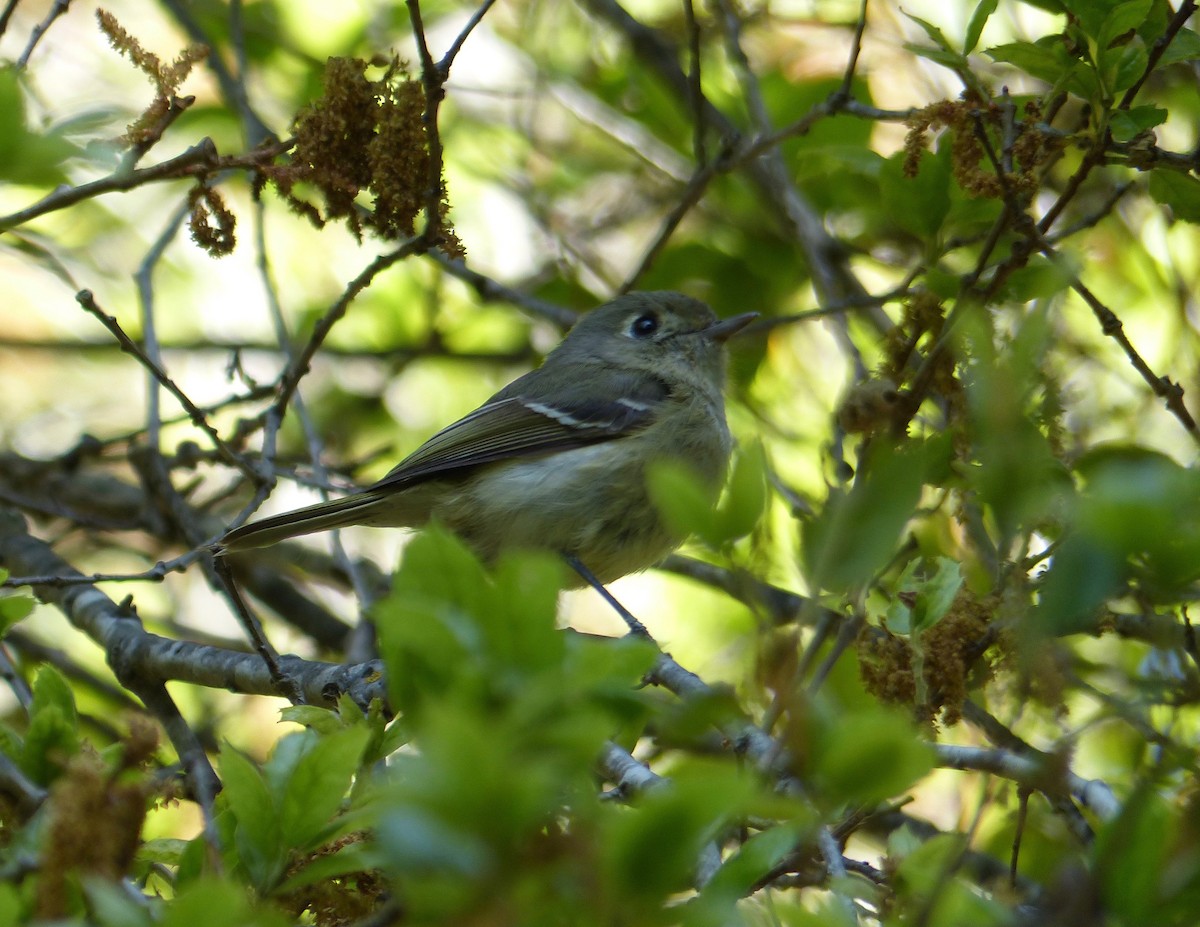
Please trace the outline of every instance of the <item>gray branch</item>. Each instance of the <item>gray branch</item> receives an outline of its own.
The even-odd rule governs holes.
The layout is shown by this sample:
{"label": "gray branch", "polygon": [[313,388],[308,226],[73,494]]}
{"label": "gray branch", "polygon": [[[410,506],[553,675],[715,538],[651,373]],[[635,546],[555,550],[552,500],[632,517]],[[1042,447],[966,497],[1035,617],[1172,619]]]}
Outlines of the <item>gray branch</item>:
{"label": "gray branch", "polygon": [[[174,680],[247,694],[280,695],[266,667],[255,654],[163,637],[146,631],[132,607],[117,604],[93,585],[82,583],[67,585],[42,585],[33,587],[40,600],[57,606],[70,621],[105,650],[107,661],[122,684],[136,691],[136,684]],[[309,704],[330,704],[346,692],[364,709],[374,698],[385,698],[381,666],[376,662],[346,665],[307,660],[288,654],[280,659],[281,669],[300,686]],[[22,517],[0,508],[0,565],[12,572],[34,575],[83,576],[42,541],[29,534]]]}

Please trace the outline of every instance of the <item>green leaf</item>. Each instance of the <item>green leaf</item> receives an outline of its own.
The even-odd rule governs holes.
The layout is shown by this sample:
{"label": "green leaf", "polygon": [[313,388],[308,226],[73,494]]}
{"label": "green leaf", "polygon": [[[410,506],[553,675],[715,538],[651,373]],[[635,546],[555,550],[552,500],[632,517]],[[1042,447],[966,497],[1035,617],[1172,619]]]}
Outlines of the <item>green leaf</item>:
{"label": "green leaf", "polygon": [[1119,142],[1128,142],[1144,132],[1165,122],[1168,117],[1168,111],[1153,105],[1146,105],[1124,110],[1115,110],[1110,114],[1109,126],[1114,139]]}
{"label": "green leaf", "polygon": [[380,650],[388,669],[389,695],[393,705],[402,712],[418,711],[427,694],[446,690],[467,671],[478,666],[484,639],[476,616],[486,613],[492,582],[478,558],[456,536],[436,525],[425,529],[407,545],[390,594],[374,606]]}
{"label": "green leaf", "polygon": [[1040,642],[1044,636],[1063,636],[1088,630],[1095,627],[1095,610],[1106,600],[1119,592],[1123,566],[1113,552],[1087,538],[1070,536],[1056,549],[1051,565],[1042,578],[1037,606],[1027,626],[1036,634],[1036,641]]}
{"label": "green leaf", "polygon": [[966,72],[969,64],[965,57],[955,52],[934,47],[919,45],[912,43],[904,43],[904,48],[918,56],[934,62],[960,74]]}
{"label": "green leaf", "polygon": [[1036,43],[1018,42],[1001,45],[987,49],[984,53],[995,61],[1010,64],[1030,75],[1051,84],[1055,84],[1062,80],[1075,65],[1075,61],[1067,56],[1057,39],[1048,42],[1044,39]]}
{"label": "green leaf", "polygon": [[974,11],[968,24],[964,40],[963,54],[970,54],[977,46],[984,27],[990,17],[998,7],[998,0],[980,0]]}
{"label": "green leaf", "polygon": [[283,708],[280,712],[280,720],[302,725],[321,734],[331,734],[344,728],[346,725],[336,712],[330,709],[313,705],[292,705]]}
{"label": "green leaf", "polygon": [[1156,921],[1156,909],[1160,907],[1159,890],[1160,880],[1169,869],[1167,855],[1172,845],[1175,813],[1167,803],[1150,789],[1142,788],[1134,792],[1114,819],[1104,823],[1097,836],[1095,851],[1098,865],[1097,872],[1105,904],[1123,923],[1134,924]]}
{"label": "green leaf", "polygon": [[135,896],[119,883],[95,876],[83,878],[83,887],[87,902],[89,912],[100,927],[151,927],[155,922],[143,899]]}
{"label": "green leaf", "polygon": [[556,628],[557,601],[568,569],[559,557],[548,552],[514,551],[502,554],[496,566],[492,596],[487,612],[479,617],[487,635],[487,650],[490,660],[521,675],[552,671],[561,664],[565,643]]}
{"label": "green leaf", "polygon": [[935,239],[951,207],[951,189],[952,179],[950,153],[950,145],[942,143],[936,153],[922,152],[916,176],[907,176],[904,171],[905,153],[899,152],[885,162],[881,175],[881,190],[884,206],[891,218],[903,228],[922,239]]}
{"label": "green leaf", "polygon": [[163,908],[163,915],[157,927],[195,927],[199,924],[237,925],[241,927],[285,927],[292,922],[279,911],[266,906],[255,908],[245,887],[234,882],[208,877],[192,882]]}
{"label": "green leaf", "polygon": [[1086,36],[1095,42],[1113,11],[1120,5],[1112,0],[1061,0],[1063,6],[1076,20]]}
{"label": "green leaf", "polygon": [[220,775],[223,786],[221,798],[235,821],[235,844],[238,856],[253,884],[261,892],[268,892],[284,873],[287,849],[282,840],[278,807],[259,769],[247,758],[228,745],[222,752],[220,760]]}
{"label": "green leaf", "polygon": [[1146,20],[1154,0],[1129,0],[1115,6],[1105,18],[1099,32],[1094,38],[1101,57],[1107,52],[1116,40],[1133,31]]}
{"label": "green leaf", "polygon": [[386,865],[391,871],[427,878],[431,872],[448,871],[464,879],[479,878],[492,862],[492,853],[482,838],[441,818],[430,811],[410,805],[384,812],[375,836]]}
{"label": "green leaf", "polygon": [[1146,594],[1162,593],[1166,589],[1177,595],[1200,574],[1200,472],[1181,466],[1167,456],[1136,447],[1104,446],[1079,460],[1078,469],[1085,482],[1073,521],[1076,532],[1096,543],[1133,567]]}
{"label": "green leaf", "polygon": [[1160,169],[1151,173],[1148,186],[1149,193],[1154,200],[1170,208],[1176,219],[1193,223],[1200,223],[1200,180],[1179,172]]}
{"label": "green leaf", "polygon": [[727,544],[749,533],[757,523],[764,509],[767,496],[765,452],[760,442],[754,442],[740,449],[736,455],[726,491],[716,512],[714,523],[714,531],[722,544]]}
{"label": "green leaf", "polygon": [[902,11],[907,18],[919,26],[934,43],[936,47],[945,51],[955,51],[945,36],[938,27],[929,22],[906,11]]}
{"label": "green leaf", "polygon": [[332,879],[352,873],[378,868],[382,862],[379,851],[372,846],[362,842],[355,842],[342,847],[336,852],[330,855],[318,857],[287,878],[277,889],[277,895],[285,895],[305,886]]}
{"label": "green leaf", "polygon": [[[432,526],[409,544],[391,593],[376,609],[381,654],[387,666],[394,705],[404,711],[413,733],[425,723],[421,712],[452,695],[460,705],[507,706],[524,697],[539,699],[562,684],[558,676],[565,646],[564,636],[556,630],[556,602],[567,569],[557,557],[544,552],[516,551],[503,554],[490,576],[459,540]],[[432,583],[420,573],[434,564],[450,573],[451,580]]]}
{"label": "green leaf", "polygon": [[1104,56],[1101,73],[1110,92],[1115,95],[1131,87],[1144,73],[1148,63],[1148,54],[1144,45],[1140,39],[1136,39]]}
{"label": "green leaf", "polygon": [[912,596],[912,606],[906,605],[901,597],[894,599],[888,614],[888,629],[896,633],[908,634],[915,637],[928,628],[933,626],[947,614],[963,583],[960,564],[948,558],[938,557],[933,562],[933,573],[928,576],[917,576],[918,570],[928,565],[914,560],[906,568],[897,584],[898,591]]}
{"label": "green leaf", "polygon": [[1158,68],[1160,69],[1176,63],[1194,60],[1200,58],[1200,35],[1191,29],[1182,28],[1174,37],[1171,43],[1159,59]]}
{"label": "green leaf", "polygon": [[73,723],[77,721],[77,712],[73,693],[64,676],[55,667],[43,663],[38,670],[31,687],[32,693],[31,716],[36,717],[40,712],[50,709],[56,709],[66,718]]}
{"label": "green leaf", "polygon": [[944,441],[914,442],[897,447],[878,442],[863,463],[850,491],[833,490],[820,513],[804,526],[804,557],[808,579],[813,587],[835,591],[847,591],[871,579],[893,555],[901,532],[916,508],[927,473],[949,453]]}
{"label": "green leaf", "polygon": [[372,734],[365,725],[344,729],[329,735],[290,735],[288,739],[306,737],[307,748],[284,781],[278,784],[282,790],[277,799],[280,836],[289,849],[307,849],[327,829],[349,790],[352,778],[358,769],[363,750]]}
{"label": "green leaf", "polygon": [[841,712],[837,718],[826,719],[820,730],[812,733],[808,748],[813,751],[810,769],[818,786],[814,792],[835,806],[849,802],[870,804],[901,794],[933,768],[934,753],[908,720],[898,712],[876,706],[870,706],[855,712]]}
{"label": "green leaf", "polygon": [[963,580],[959,563],[948,558],[940,557],[935,559],[936,567],[934,574],[922,586],[918,592],[918,600],[917,619],[914,623],[914,631],[919,632],[938,623],[947,613],[962,586]]}
{"label": "green leaf", "polygon": [[1200,575],[1200,474],[1162,455],[1137,447],[1109,446],[1092,451],[1076,465],[1084,486],[1073,504],[1066,537],[1055,552],[1043,580],[1034,621],[1047,633],[1059,635],[1095,629],[1096,609],[1109,597],[1120,594],[1127,584],[1135,586],[1142,601],[1171,600],[1186,592]]}
{"label": "green leaf", "polygon": [[1070,287],[1077,275],[1066,254],[1055,260],[1051,260],[1041,255],[1033,255],[1025,265],[1009,275],[1003,290],[1003,297],[1014,303],[1025,303],[1040,299],[1045,299],[1062,294]]}
{"label": "green leaf", "polygon": [[646,472],[647,487],[652,503],[657,507],[668,528],[682,536],[695,535],[711,547],[719,547],[722,539],[713,505],[713,492],[696,475],[692,468],[682,461],[661,459],[653,462]]}
{"label": "green leaf", "polygon": [[23,916],[21,897],[17,887],[9,881],[0,882],[0,924],[12,925],[28,923],[27,912]]}
{"label": "green leaf", "polygon": [[[4,636],[11,627],[31,613],[36,603],[34,599],[27,594],[12,593],[5,590],[0,590],[0,639]],[[0,569],[0,583],[8,578],[9,574],[7,570]]]}
{"label": "green leaf", "polygon": [[480,606],[487,598],[490,579],[481,561],[458,536],[443,528],[424,531],[406,547],[396,578],[404,597],[417,597],[445,602],[469,611],[478,611]]}
{"label": "green leaf", "polygon": [[704,900],[719,898],[726,900],[730,904],[751,894],[757,883],[801,844],[808,835],[812,826],[806,822],[790,821],[757,833],[741,844],[737,851],[724,861],[721,867],[702,891],[701,895]]}
{"label": "green leaf", "polygon": [[655,902],[665,894],[685,890],[691,883],[702,846],[717,836],[721,828],[750,806],[758,787],[752,776],[723,764],[694,762],[676,772],[669,787],[654,789],[642,797],[634,814],[608,815],[604,836],[599,844],[602,871],[617,897]]}
{"label": "green leaf", "polygon": [[1060,36],[1046,36],[1033,43],[1019,42],[997,46],[983,52],[996,61],[1011,64],[1020,70],[1051,85],[1051,90],[1064,89],[1086,101],[1099,101],[1101,96],[1100,87],[1095,70],[1088,64],[1070,56],[1064,47]]}
{"label": "green leaf", "polygon": [[966,386],[976,464],[964,470],[968,480],[997,522],[1002,547],[1020,528],[1042,525],[1062,511],[1063,499],[1072,489],[1065,468],[1058,459],[1041,423],[1047,400],[1045,388],[1044,355],[1051,338],[1048,333],[1048,308],[1044,305],[1025,316],[1013,339],[994,345],[988,317],[982,313],[965,316],[957,329],[971,362],[964,367],[963,381]]}
{"label": "green leaf", "polygon": [[147,839],[139,846],[137,854],[139,860],[146,862],[159,863],[170,866],[177,866],[191,842],[180,838],[162,837]]}
{"label": "green leaf", "polygon": [[80,743],[77,714],[73,694],[64,677],[53,667],[43,663],[33,681],[29,725],[25,733],[22,755],[20,761],[21,768],[36,782],[42,785],[49,785],[61,771],[63,763],[79,750]]}
{"label": "green leaf", "polygon": [[66,178],[58,165],[77,151],[76,147],[56,133],[40,134],[30,131],[26,124],[25,100],[19,74],[14,67],[0,68],[0,180],[16,184],[51,185],[63,182]]}

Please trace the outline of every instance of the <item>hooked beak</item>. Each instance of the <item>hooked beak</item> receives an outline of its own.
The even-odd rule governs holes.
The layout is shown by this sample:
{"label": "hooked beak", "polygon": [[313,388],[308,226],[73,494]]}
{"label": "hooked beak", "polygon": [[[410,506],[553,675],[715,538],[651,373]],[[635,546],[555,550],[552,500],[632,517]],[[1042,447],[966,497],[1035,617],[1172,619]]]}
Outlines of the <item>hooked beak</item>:
{"label": "hooked beak", "polygon": [[749,312],[720,321],[703,330],[703,334],[708,338],[719,343],[724,343],[743,329],[751,322],[759,317],[759,312]]}

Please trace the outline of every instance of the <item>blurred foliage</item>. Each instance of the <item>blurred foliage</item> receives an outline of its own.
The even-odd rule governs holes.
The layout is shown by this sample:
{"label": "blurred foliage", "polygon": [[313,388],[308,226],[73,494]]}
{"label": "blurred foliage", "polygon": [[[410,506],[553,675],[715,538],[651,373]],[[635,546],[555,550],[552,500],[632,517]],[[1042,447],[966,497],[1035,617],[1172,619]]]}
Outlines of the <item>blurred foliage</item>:
{"label": "blurred foliage", "polygon": [[[96,24],[90,9],[15,4],[0,33],[0,396],[0,499],[85,575],[24,589],[0,588],[0,924],[654,924],[1191,925],[1200,909],[1200,653],[1190,612],[1200,581],[1200,487],[1196,470],[1200,189],[1200,40],[1191,5],[1155,0],[872,1],[858,44],[858,3],[497,3],[456,47],[476,7],[448,0],[420,4],[427,62],[407,4],[115,2]],[[272,506],[374,475],[537,361],[570,317],[626,285],[689,291],[727,315],[754,309],[764,322],[731,345],[729,422],[739,442],[724,495],[710,511],[683,466],[652,471],[649,488],[665,519],[693,538],[683,581],[657,573],[620,582],[614,592],[694,675],[666,690],[661,653],[648,641],[590,636],[609,617],[589,594],[560,595],[566,568],[552,559],[516,553],[489,570],[447,533],[345,532],[348,554],[327,555],[324,539],[264,553],[243,576],[277,646],[312,660],[347,662],[377,648],[390,704],[289,705],[171,683],[178,718],[147,702],[167,738],[133,706],[147,679],[113,671],[81,630],[64,624],[57,590],[99,588],[154,633],[238,650],[237,631],[196,555],[255,494],[247,469],[280,481]],[[74,301],[83,288],[205,415],[206,430]],[[186,721],[213,760],[222,791],[206,808],[195,764],[172,739]],[[281,424],[273,405],[291,376],[299,386]],[[456,46],[444,89],[427,69]],[[340,640],[364,611],[377,633]],[[0,562],[0,580],[47,579]],[[316,331],[323,340],[311,359],[292,367]]]}

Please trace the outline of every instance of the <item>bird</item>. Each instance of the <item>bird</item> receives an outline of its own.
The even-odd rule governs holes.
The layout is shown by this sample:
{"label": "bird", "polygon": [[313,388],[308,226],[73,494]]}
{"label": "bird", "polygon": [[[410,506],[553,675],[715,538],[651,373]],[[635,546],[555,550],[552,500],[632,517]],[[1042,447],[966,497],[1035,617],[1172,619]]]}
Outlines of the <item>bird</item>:
{"label": "bird", "polygon": [[229,530],[216,547],[221,555],[267,546],[298,535],[350,526],[419,527],[436,520],[460,536],[485,562],[493,562],[502,551],[517,548],[549,550],[563,556],[603,584],[654,565],[684,541],[661,517],[647,489],[647,472],[657,460],[683,462],[716,500],[733,446],[724,401],[726,341],[758,316],[752,311],[721,320],[706,303],[675,291],[632,291],[584,314],[540,366],[511,382],[476,409],[436,433],[376,483],[344,497],[276,515]]}

